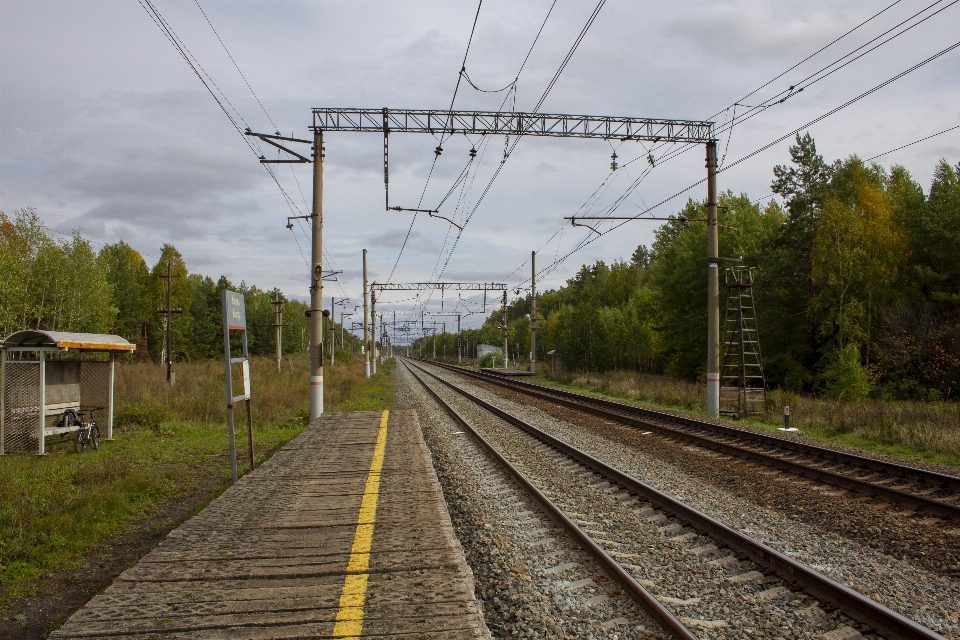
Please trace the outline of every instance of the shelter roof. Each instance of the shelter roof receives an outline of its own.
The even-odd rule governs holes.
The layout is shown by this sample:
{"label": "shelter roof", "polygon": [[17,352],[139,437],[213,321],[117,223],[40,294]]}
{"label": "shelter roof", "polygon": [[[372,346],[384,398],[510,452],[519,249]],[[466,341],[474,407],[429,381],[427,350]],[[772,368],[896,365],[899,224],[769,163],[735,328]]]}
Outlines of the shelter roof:
{"label": "shelter roof", "polygon": [[135,350],[136,345],[117,335],[31,330],[25,330],[14,333],[3,340],[3,348],[18,348],[33,347],[51,349],[66,349],[71,348],[94,351],[108,351],[131,352]]}

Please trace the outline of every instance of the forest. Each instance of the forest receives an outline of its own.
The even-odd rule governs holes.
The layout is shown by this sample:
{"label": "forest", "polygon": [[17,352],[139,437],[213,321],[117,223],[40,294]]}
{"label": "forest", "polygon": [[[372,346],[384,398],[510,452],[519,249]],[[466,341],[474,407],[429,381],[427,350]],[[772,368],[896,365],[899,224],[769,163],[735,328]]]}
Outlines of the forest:
{"label": "forest", "polygon": [[275,353],[274,298],[283,301],[282,349],[284,354],[307,351],[309,340],[309,321],[305,314],[308,304],[286,297],[277,288],[266,291],[242,282],[238,286],[222,276],[217,279],[190,272],[180,252],[171,244],[164,244],[155,264],[151,268],[140,253],[123,241],[102,246],[98,252],[78,232],[68,239],[55,239],[32,208],[23,208],[10,215],[0,212],[0,330],[4,336],[23,329],[34,329],[117,334],[138,345],[133,360],[162,362],[166,313],[168,263],[171,276],[171,307],[178,310],[172,321],[173,362],[223,358],[221,291],[228,288],[245,294],[249,350],[252,355],[271,355]]}
{"label": "forest", "polygon": [[[771,189],[783,202],[727,192],[719,196],[720,256],[743,258],[744,265],[754,268],[757,321],[768,387],[845,399],[872,397],[927,400],[956,399],[960,386],[960,166],[940,160],[926,189],[901,165],[887,169],[854,156],[830,162],[819,154],[810,134],[798,136],[789,150],[790,163],[774,166]],[[560,288],[538,293],[538,361],[545,362],[548,352],[556,350],[568,371],[630,370],[667,374],[691,381],[705,381],[707,314],[707,238],[704,203],[692,200],[658,229],[650,246],[639,246],[629,260],[586,264]],[[507,309],[510,353],[529,354],[530,294],[513,299]],[[462,332],[463,346],[472,350],[478,341],[502,346],[500,310],[492,312],[481,328]],[[414,347],[430,355],[437,337],[422,338]],[[443,335],[447,354],[456,354],[456,335]],[[721,276],[721,304],[727,299]]]}
{"label": "forest", "polygon": [[[799,136],[789,150],[790,163],[773,167],[771,190],[780,200],[724,192],[719,198],[720,256],[740,258],[754,270],[757,319],[768,387],[845,399],[872,397],[927,400],[956,399],[960,386],[960,166],[940,160],[926,189],[901,165],[888,169],[853,156],[830,162],[819,154],[810,134]],[[168,262],[172,275],[172,307],[182,310],[172,319],[174,362],[218,358],[222,352],[220,293],[225,287],[245,293],[250,351],[256,356],[275,352],[273,298],[284,300],[283,353],[306,351],[310,336],[305,304],[279,292],[190,272],[182,256],[172,244],[164,245],[152,268],[134,248],[122,241],[95,249],[77,233],[67,239],[54,239],[33,208],[26,208],[0,215],[0,327],[4,336],[22,328],[116,333],[138,344],[136,359],[162,360]],[[652,245],[637,247],[630,259],[584,265],[560,288],[538,293],[538,361],[554,350],[568,371],[628,370],[666,374],[692,381],[704,381],[706,353],[706,232],[704,202],[691,200],[655,232]],[[508,305],[510,353],[529,354],[530,294],[516,296]],[[462,347],[471,351],[479,341],[501,346],[501,312],[495,309],[480,328],[462,331]],[[456,355],[456,336],[452,332],[415,341],[412,353]]]}

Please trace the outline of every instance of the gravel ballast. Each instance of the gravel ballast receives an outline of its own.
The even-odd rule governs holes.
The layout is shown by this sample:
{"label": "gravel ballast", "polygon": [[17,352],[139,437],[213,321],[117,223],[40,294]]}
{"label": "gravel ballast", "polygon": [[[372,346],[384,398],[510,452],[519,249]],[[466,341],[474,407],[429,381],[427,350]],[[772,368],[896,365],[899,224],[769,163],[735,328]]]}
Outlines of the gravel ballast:
{"label": "gravel ballast", "polygon": [[725,456],[565,409],[549,408],[549,414],[538,408],[544,403],[510,392],[496,392],[431,367],[431,371],[515,415],[762,542],[809,565],[828,576],[946,636],[960,639],[959,598],[951,524],[909,514],[888,503],[878,502]]}
{"label": "gravel ballast", "polygon": [[416,409],[450,512],[451,519],[475,578],[476,595],[483,607],[486,622],[494,638],[663,638],[659,626],[649,618],[566,532],[551,522],[481,447],[437,406],[403,366],[397,368],[397,406]]}

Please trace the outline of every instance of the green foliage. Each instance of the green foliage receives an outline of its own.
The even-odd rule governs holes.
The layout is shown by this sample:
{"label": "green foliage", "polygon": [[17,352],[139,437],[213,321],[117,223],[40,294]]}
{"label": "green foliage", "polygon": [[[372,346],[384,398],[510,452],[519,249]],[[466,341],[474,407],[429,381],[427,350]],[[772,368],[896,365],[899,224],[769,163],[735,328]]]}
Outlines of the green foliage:
{"label": "green foliage", "polygon": [[486,368],[502,366],[503,362],[503,357],[499,353],[493,352],[489,352],[484,355],[480,362],[480,366]]}
{"label": "green foliage", "polygon": [[863,399],[868,396],[873,387],[869,373],[862,363],[860,345],[855,342],[850,342],[836,349],[826,356],[826,365],[822,374],[824,390],[827,396],[834,399],[851,401]]}
{"label": "green foliage", "polygon": [[12,219],[0,211],[0,269],[4,275],[0,284],[0,330],[4,336],[21,329],[34,328],[63,331],[104,332],[109,328],[116,313],[106,270],[88,243],[77,232],[68,240],[55,240],[51,238],[33,208],[15,210]]}
{"label": "green foliage", "polygon": [[[133,359],[159,361],[165,349],[165,328],[167,300],[168,262],[171,286],[173,362],[221,358],[223,341],[221,295],[224,289],[237,290],[245,295],[248,326],[248,345],[251,355],[274,355],[276,346],[274,299],[283,301],[282,343],[284,355],[306,352],[309,340],[308,304],[289,299],[277,289],[266,291],[242,282],[237,287],[223,276],[216,280],[198,273],[190,273],[181,253],[171,244],[164,244],[157,262],[149,269],[141,254],[123,240],[103,247],[97,255],[77,232],[69,240],[54,240],[33,208],[15,210],[12,217],[0,212],[0,299],[0,331],[3,337],[23,328],[117,334],[138,345]],[[341,358],[351,353],[351,345],[337,345]],[[329,341],[331,323],[325,320],[325,339]],[[338,343],[341,335],[339,324],[333,324]],[[239,338],[233,348],[240,349]]]}
{"label": "green foliage", "polygon": [[[755,300],[768,385],[795,392],[824,393],[836,398],[858,399],[868,395],[911,399],[956,398],[960,388],[960,198],[960,168],[940,161],[927,193],[903,166],[887,170],[853,156],[830,163],[820,155],[810,134],[798,136],[790,151],[791,164],[774,166],[771,189],[784,200],[760,206],[745,194],[723,193],[719,196],[720,256],[741,258],[755,270]],[[556,351],[568,371],[633,371],[656,374],[666,372],[685,380],[702,382],[705,374],[707,319],[706,204],[691,199],[676,216],[657,229],[651,247],[639,246],[628,262],[586,264],[561,288],[538,295],[538,361],[548,362],[547,351]],[[530,297],[513,299],[508,308],[510,354],[528,355]],[[480,329],[463,332],[464,342],[502,344],[502,312],[498,306]],[[432,355],[427,337],[425,355]]]}

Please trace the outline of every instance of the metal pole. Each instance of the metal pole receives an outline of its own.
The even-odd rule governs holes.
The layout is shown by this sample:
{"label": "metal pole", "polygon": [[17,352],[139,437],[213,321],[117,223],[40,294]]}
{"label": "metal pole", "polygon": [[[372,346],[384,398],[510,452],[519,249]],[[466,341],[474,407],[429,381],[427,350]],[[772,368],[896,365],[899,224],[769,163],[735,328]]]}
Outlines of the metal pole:
{"label": "metal pole", "polygon": [[323,186],[323,159],[324,155],[322,131],[316,130],[314,134],[313,157],[314,161],[313,206],[311,218],[312,226],[312,246],[311,250],[312,278],[310,316],[310,356],[311,378],[311,421],[322,415],[324,408],[323,334],[322,295],[322,236],[323,214],[322,208]]}
{"label": "metal pole", "polygon": [[172,297],[171,293],[172,285],[172,261],[168,259],[167,288],[167,297],[166,314],[167,318],[166,333],[167,378],[168,385],[173,387],[172,352]]}
{"label": "metal pole", "polygon": [[707,193],[708,293],[707,396],[706,401],[708,417],[719,418],[720,372],[720,321],[719,298],[719,267],[717,259],[719,255],[716,172],[717,166],[717,149],[715,141],[709,141],[706,147]]}
{"label": "metal pole", "polygon": [[377,364],[377,337],[376,316],[376,298],[375,291],[371,290],[370,294],[371,308],[370,326],[371,326],[370,340],[371,362],[371,374],[376,374]]}
{"label": "metal pole", "polygon": [[532,250],[531,255],[531,303],[530,326],[530,373],[536,373],[536,317],[537,312],[536,301],[536,285],[535,281],[536,273],[536,252]]}
{"label": "metal pole", "polygon": [[228,314],[228,290],[223,290],[221,294],[223,317],[223,328],[225,375],[229,444],[229,452],[232,484],[237,482],[236,452],[235,439],[234,402],[232,388],[232,361],[230,347],[230,334]]}
{"label": "metal pole", "polygon": [[277,369],[279,374],[281,371],[282,349],[282,306],[278,291],[274,302],[275,308],[275,333]]}
{"label": "metal pole", "polygon": [[507,359],[508,361],[508,330],[507,323],[508,319],[507,314],[507,292],[503,291],[503,317],[502,321],[503,339],[503,368],[508,369]]}
{"label": "metal pole", "polygon": [[5,455],[5,412],[7,379],[7,351],[3,348],[0,352],[0,372],[1,370],[0,379],[3,383],[3,387],[0,391],[0,455]]}
{"label": "metal pole", "polygon": [[45,353],[42,349],[39,354],[39,432],[38,455],[45,455],[45,415],[46,395],[45,372]]}
{"label": "metal pole", "polygon": [[459,313],[457,316],[457,344],[458,364],[462,364],[462,357],[461,334],[461,317]]}
{"label": "metal pole", "polygon": [[371,372],[369,346],[369,294],[367,264],[367,250],[363,249],[363,304],[364,310],[363,321],[364,369],[365,378],[370,378]]}
{"label": "metal pole", "polygon": [[[251,471],[255,468],[254,455],[254,446],[252,422],[251,401],[250,397],[246,397],[245,401],[248,432],[248,443],[250,470]],[[249,367],[249,357],[247,339],[247,331],[244,329],[242,341],[244,364],[245,367]]]}
{"label": "metal pole", "polygon": [[109,359],[109,377],[108,388],[106,426],[106,440],[113,440],[114,404],[115,374],[115,360],[116,362],[115,352],[110,352]]}
{"label": "metal pole", "polygon": [[330,311],[331,325],[330,350],[330,360],[331,368],[335,363],[335,297],[331,295],[331,307]]}

